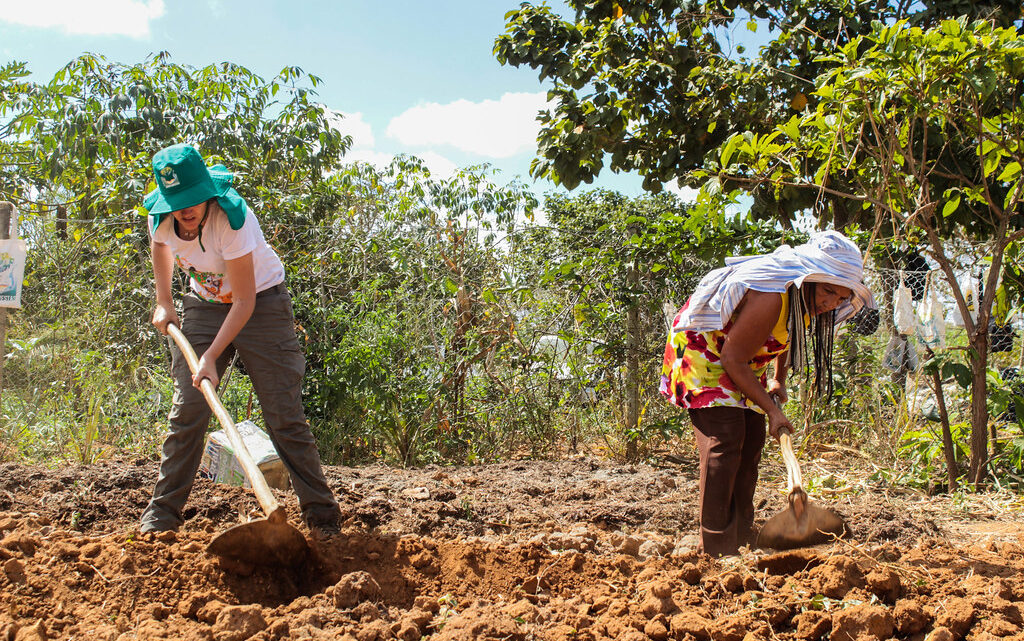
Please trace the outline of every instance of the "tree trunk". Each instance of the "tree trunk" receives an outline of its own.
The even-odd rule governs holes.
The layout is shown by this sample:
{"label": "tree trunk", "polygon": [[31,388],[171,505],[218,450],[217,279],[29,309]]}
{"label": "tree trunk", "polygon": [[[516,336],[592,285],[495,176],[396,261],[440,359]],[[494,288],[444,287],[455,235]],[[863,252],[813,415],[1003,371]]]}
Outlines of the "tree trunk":
{"label": "tree trunk", "polygon": [[55,222],[58,238],[62,241],[67,240],[67,208],[63,205],[58,205],[56,209],[56,222]]}
{"label": "tree trunk", "polygon": [[[943,449],[947,470],[947,489],[951,493],[956,490],[959,471],[956,459],[956,452],[951,433],[941,376],[939,371],[937,367],[932,373],[932,380],[942,429]],[[927,348],[929,359],[934,357],[932,350]]]}
{"label": "tree trunk", "polygon": [[970,480],[977,490],[987,478],[988,442],[987,381],[987,359],[988,345],[987,324],[979,322],[976,332],[971,341],[971,346],[974,353],[971,359],[972,380],[971,391],[971,447]]}
{"label": "tree trunk", "polygon": [[[10,231],[10,223],[15,211],[13,204],[9,202],[0,202],[0,239],[8,239]],[[6,355],[6,337],[8,326],[8,313],[6,308],[0,308],[0,355]],[[0,358],[0,408],[2,408],[3,376],[3,364],[4,358]],[[2,412],[0,412],[0,420],[2,420]]]}

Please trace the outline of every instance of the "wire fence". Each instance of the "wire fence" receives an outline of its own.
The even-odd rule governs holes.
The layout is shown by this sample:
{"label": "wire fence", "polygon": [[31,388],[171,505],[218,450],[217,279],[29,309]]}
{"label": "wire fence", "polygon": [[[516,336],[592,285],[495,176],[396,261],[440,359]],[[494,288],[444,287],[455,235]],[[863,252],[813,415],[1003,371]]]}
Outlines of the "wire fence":
{"label": "wire fence", "polygon": [[[623,420],[617,404],[625,387],[622,368],[628,350],[622,337],[626,305],[614,283],[583,280],[573,293],[536,286],[540,260],[523,256],[521,234],[488,240],[459,238],[444,229],[400,230],[375,221],[337,219],[320,224],[300,221],[264,223],[265,236],[283,257],[296,312],[298,334],[308,360],[303,398],[326,459],[337,462],[374,456],[412,463],[417,450],[433,449],[438,458],[472,460],[576,445],[587,431],[605,432]],[[155,452],[164,432],[173,393],[166,340],[152,328],[153,290],[145,219],[130,211],[122,215],[83,220],[29,212],[22,217],[21,234],[30,249],[21,309],[12,314],[5,362],[0,457],[89,461],[119,448]],[[665,331],[660,299],[641,293],[638,349],[647,402],[653,404]],[[236,419],[262,420],[243,367],[237,365],[225,376],[224,403]],[[409,244],[384,251],[384,238],[406,238]],[[695,258],[687,268],[702,272],[705,266]],[[179,276],[175,289],[182,292],[187,285]]]}
{"label": "wire fence", "polygon": [[[662,401],[657,389],[668,322],[704,273],[718,265],[693,257],[669,276],[645,271],[629,292],[621,282],[581,272],[579,280],[541,288],[536,282],[543,257],[530,252],[525,231],[484,240],[467,238],[444,228],[417,229],[390,227],[379,219],[338,219],[321,222],[265,223],[265,236],[281,252],[296,308],[297,330],[309,360],[303,398],[326,460],[336,462],[378,457],[407,464],[437,460],[471,462],[510,455],[570,449],[595,436],[613,450],[629,439],[676,435],[686,416]],[[84,221],[31,213],[22,216],[21,233],[30,249],[21,309],[11,314],[4,368],[0,458],[92,460],[119,448],[155,453],[164,432],[172,394],[167,343],[151,326],[153,291],[145,219],[132,212]],[[801,407],[815,424],[864,423],[859,430],[888,429],[897,406],[916,416],[926,416],[927,384],[920,367],[930,355],[918,323],[908,335],[895,325],[895,309],[900,283],[907,287],[914,316],[920,320],[933,292],[940,305],[947,351],[965,346],[963,329],[955,323],[952,290],[928,258],[902,269],[873,265],[865,276],[881,307],[875,319],[858,318],[842,326],[837,337],[836,367],[841,402],[829,407]],[[244,369],[235,368],[225,378],[224,401],[236,419],[262,420]],[[641,424],[623,429],[628,362],[634,349],[639,365]],[[1008,315],[1009,338],[993,348],[991,363],[999,370],[1021,365],[1018,319]],[[985,255],[966,251],[956,260],[965,283],[986,265]],[[626,341],[627,309],[637,308],[637,341]],[[966,395],[951,392],[954,419],[965,420]],[[401,239],[386,252],[384,239]]]}
{"label": "wire fence", "polygon": [[[866,282],[874,293],[879,306],[876,339],[861,341],[871,350],[869,360],[877,365],[878,374],[887,378],[895,392],[893,399],[898,407],[912,418],[925,419],[934,424],[940,417],[934,378],[924,367],[932,359],[957,366],[935,368],[943,387],[943,398],[952,426],[966,426],[970,420],[970,384],[967,376],[971,357],[965,323],[953,288],[966,301],[972,321],[976,322],[991,262],[987,247],[964,244],[948,254],[954,269],[954,283],[925,252],[903,252],[885,261],[898,267],[873,267],[866,272]],[[990,320],[987,325],[990,398],[1003,399],[1001,403],[988,403],[994,412],[993,419],[1005,418],[1006,398],[1013,396],[1009,386],[1024,364],[1024,343],[1020,339],[1021,321],[1019,309],[1006,303],[1006,298],[997,290]],[[876,321],[862,316],[849,323],[849,330],[855,332]]]}

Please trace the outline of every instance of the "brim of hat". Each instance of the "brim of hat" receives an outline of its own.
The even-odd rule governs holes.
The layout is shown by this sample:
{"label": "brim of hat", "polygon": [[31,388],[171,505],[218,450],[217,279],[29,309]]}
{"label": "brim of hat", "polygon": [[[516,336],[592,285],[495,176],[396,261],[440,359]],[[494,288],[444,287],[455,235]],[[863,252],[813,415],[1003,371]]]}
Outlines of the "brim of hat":
{"label": "brim of hat", "polygon": [[213,195],[203,185],[181,192],[175,198],[172,205],[157,188],[145,195],[143,206],[147,211],[152,220],[152,230],[156,229],[168,213],[203,203],[211,197],[216,197],[220,206],[228,216],[232,229],[240,229],[244,221],[248,206],[242,197],[232,186],[234,176],[220,165],[208,168],[214,187]]}
{"label": "brim of hat", "polygon": [[[224,211],[228,218],[230,227],[235,230],[240,229],[244,224],[248,207],[247,203],[236,190],[230,188],[222,195],[216,197],[219,205]],[[177,209],[173,209],[159,213],[155,213],[150,209],[149,216],[151,223],[151,228],[154,232],[166,217]],[[198,204],[206,200],[195,203]]]}
{"label": "brim of hat", "polygon": [[229,191],[234,191],[232,187],[233,177],[230,173],[215,171],[211,168],[209,172],[213,183],[213,192],[209,190],[207,185],[197,185],[182,191],[174,195],[173,201],[167,200],[158,188],[148,193],[144,200],[144,206],[151,216],[160,215],[180,210],[197,205],[213,197],[222,197]]}

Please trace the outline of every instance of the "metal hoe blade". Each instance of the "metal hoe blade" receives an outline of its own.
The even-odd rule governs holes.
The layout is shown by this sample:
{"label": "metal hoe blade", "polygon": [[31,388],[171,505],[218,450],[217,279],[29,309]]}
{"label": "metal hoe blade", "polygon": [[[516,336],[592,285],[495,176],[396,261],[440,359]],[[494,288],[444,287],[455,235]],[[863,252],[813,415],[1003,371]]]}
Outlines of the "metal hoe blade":
{"label": "metal hoe blade", "polygon": [[779,435],[780,448],[787,472],[789,508],[768,520],[758,534],[756,545],[760,547],[784,549],[813,545],[829,541],[835,536],[841,536],[847,532],[847,525],[841,518],[831,511],[812,504],[802,486],[802,477],[798,461],[793,450],[791,436],[788,430],[782,430]]}
{"label": "metal hoe blade", "polygon": [[790,505],[787,509],[768,520],[758,533],[757,546],[778,549],[789,549],[822,543],[832,540],[833,536],[842,536],[847,530],[845,522],[833,512],[810,503],[802,489],[796,488],[789,496]]}
{"label": "metal hoe blade", "polygon": [[268,518],[256,520],[234,526],[220,533],[213,538],[207,548],[208,552],[221,557],[254,565],[287,567],[301,564],[306,560],[309,549],[305,537],[285,520],[282,509],[273,513]]}

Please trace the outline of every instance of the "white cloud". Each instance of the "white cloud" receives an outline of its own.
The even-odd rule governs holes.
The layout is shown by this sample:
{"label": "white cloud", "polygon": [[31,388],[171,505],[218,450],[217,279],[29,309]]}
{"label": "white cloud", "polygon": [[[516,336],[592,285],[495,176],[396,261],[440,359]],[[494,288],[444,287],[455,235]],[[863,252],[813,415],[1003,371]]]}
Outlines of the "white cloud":
{"label": "white cloud", "polygon": [[328,118],[332,127],[343,134],[352,136],[352,150],[374,148],[375,140],[372,130],[372,126],[364,120],[362,112],[348,113],[337,111],[330,111]]}
{"label": "white cloud", "polygon": [[534,149],[539,125],[536,121],[537,112],[545,108],[547,104],[545,92],[533,93],[506,93],[498,100],[470,101],[462,99],[447,104],[429,103],[412,107],[390,121],[386,133],[404,144],[417,146],[450,145],[463,151],[491,158],[506,158]]}
{"label": "white cloud", "polygon": [[345,154],[343,161],[347,163],[362,162],[371,164],[379,168],[383,168],[390,164],[394,157],[393,155],[368,149],[353,149]]}
{"label": "white cloud", "polygon": [[[365,120],[361,112],[347,113],[330,109],[328,117],[331,127],[345,135],[352,136],[352,145],[344,157],[344,162],[365,162],[383,170],[394,160],[395,155],[376,150],[372,125]],[[404,152],[421,159],[434,178],[449,178],[459,170],[456,164],[442,155],[430,150]]]}
{"label": "white cloud", "polygon": [[150,22],[165,15],[164,0],[94,0],[90,1],[74,0],[0,0],[0,21],[32,27],[61,30],[67,33],[79,35],[123,35],[141,39],[150,37]]}
{"label": "white cloud", "polygon": [[430,151],[411,154],[420,158],[424,163],[431,173],[432,178],[449,178],[458,171],[457,165],[448,159],[437,153]]}

